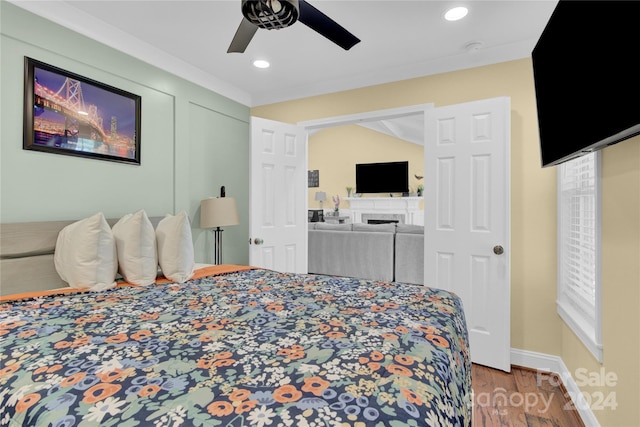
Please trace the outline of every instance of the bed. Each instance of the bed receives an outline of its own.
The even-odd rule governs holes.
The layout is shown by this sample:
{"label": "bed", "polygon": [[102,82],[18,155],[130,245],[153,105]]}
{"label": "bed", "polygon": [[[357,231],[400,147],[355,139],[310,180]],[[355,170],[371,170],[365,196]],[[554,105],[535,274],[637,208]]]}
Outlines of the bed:
{"label": "bed", "polygon": [[[192,279],[180,284],[162,277],[150,286],[137,286],[122,282],[107,291],[95,292],[51,288],[48,282],[22,289],[30,292],[14,295],[1,294],[0,313],[0,425],[71,426],[75,425],[128,426],[345,426],[471,426],[471,366],[465,320],[460,299],[452,293],[428,287],[331,276],[284,273],[247,266],[223,265],[200,267]],[[26,257],[43,256],[42,251],[19,249]],[[16,258],[3,242],[3,261]],[[8,276],[17,281],[21,274],[3,272],[1,287]],[[3,232],[18,234],[14,229],[2,227]]]}

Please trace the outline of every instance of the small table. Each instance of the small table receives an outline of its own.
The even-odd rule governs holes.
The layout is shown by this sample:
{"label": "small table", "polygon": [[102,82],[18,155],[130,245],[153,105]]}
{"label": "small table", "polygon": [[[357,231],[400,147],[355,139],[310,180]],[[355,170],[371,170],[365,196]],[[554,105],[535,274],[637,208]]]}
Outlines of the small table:
{"label": "small table", "polygon": [[324,221],[328,223],[334,223],[343,224],[347,222],[351,218],[348,216],[328,216],[324,215]]}

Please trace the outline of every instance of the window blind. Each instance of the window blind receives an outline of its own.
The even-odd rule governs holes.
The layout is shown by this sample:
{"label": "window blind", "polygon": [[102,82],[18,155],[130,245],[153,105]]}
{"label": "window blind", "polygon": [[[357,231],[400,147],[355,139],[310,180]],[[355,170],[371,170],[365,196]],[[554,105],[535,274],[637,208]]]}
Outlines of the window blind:
{"label": "window blind", "polygon": [[567,323],[579,329],[578,335],[584,335],[599,348],[599,316],[597,303],[599,292],[600,243],[599,206],[599,157],[597,153],[590,153],[559,165],[558,206],[559,210],[558,233],[558,306],[563,318],[572,317]]}

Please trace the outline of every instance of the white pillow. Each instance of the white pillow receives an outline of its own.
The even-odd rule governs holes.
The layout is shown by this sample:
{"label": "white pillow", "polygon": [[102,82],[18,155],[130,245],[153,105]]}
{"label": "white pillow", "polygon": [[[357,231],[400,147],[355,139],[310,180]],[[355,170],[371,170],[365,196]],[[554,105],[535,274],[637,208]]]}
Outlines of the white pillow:
{"label": "white pillow", "polygon": [[156,234],[159,264],[163,274],[167,278],[178,283],[182,283],[190,279],[194,274],[194,268],[195,262],[191,228],[188,215],[184,211],[174,216],[168,215],[159,222],[156,228]]}
{"label": "white pillow", "polygon": [[155,230],[145,211],[141,210],[133,214],[125,215],[113,226],[112,230],[115,240],[117,252],[119,271],[126,281],[130,283],[143,286],[153,284],[157,278],[158,259]]}
{"label": "white pillow", "polygon": [[54,256],[55,267],[60,277],[72,287],[82,289],[88,288],[93,291],[100,291],[116,286],[115,279],[118,268],[115,241],[111,229],[101,212],[90,217],[71,224],[62,229],[58,236]]}

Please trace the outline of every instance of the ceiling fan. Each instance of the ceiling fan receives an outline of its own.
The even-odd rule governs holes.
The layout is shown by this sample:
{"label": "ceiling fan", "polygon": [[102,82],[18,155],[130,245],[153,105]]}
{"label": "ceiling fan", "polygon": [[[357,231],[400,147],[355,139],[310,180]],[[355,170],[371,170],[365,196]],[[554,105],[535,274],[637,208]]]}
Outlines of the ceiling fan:
{"label": "ceiling fan", "polygon": [[359,39],[326,15],[304,0],[242,0],[242,12],[244,17],[231,43],[227,52],[243,53],[252,39],[258,28],[269,29],[281,29],[292,25],[298,20],[347,51],[361,40]]}

